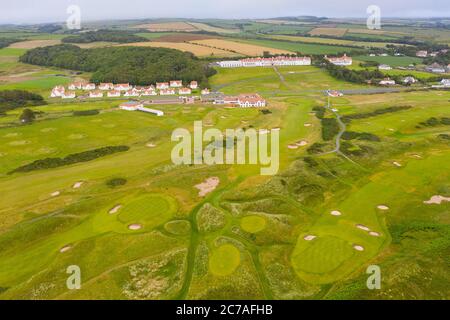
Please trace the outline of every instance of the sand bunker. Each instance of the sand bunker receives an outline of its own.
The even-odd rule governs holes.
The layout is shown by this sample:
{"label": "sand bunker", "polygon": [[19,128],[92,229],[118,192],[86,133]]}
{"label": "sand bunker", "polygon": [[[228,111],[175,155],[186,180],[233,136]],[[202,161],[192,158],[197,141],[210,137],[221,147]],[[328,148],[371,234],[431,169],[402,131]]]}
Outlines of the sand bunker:
{"label": "sand bunker", "polygon": [[21,146],[25,145],[30,144],[30,141],[24,140],[19,140],[17,141],[13,141],[8,144],[11,146]]}
{"label": "sand bunker", "polygon": [[73,185],[73,189],[79,189],[84,183],[85,182],[80,182],[82,181],[78,182]]}
{"label": "sand bunker", "polygon": [[433,204],[437,204],[439,205],[443,202],[450,202],[450,197],[446,197],[439,195],[434,195],[436,196],[432,196],[430,200],[426,201],[424,201],[425,204],[429,204],[429,205]]}
{"label": "sand bunker", "polygon": [[109,214],[116,214],[122,207],[122,205],[117,205],[109,211]]}
{"label": "sand bunker", "polygon": [[311,235],[307,235],[309,236],[305,236],[304,239],[306,241],[311,241],[317,238],[317,236]]}
{"label": "sand bunker", "polygon": [[364,247],[363,247],[359,245],[354,245],[353,248],[358,251],[364,251],[365,250]]}
{"label": "sand bunker", "polygon": [[83,139],[87,136],[83,134],[71,134],[73,135],[69,135],[68,138],[68,139],[73,140],[78,140]]}
{"label": "sand bunker", "polygon": [[217,177],[213,177],[209,178],[204,182],[195,186],[199,191],[199,196],[202,197],[203,197],[215,190],[220,183],[220,179]]}
{"label": "sand bunker", "polygon": [[72,246],[68,245],[60,249],[60,253],[63,253],[68,251],[72,249]]}
{"label": "sand bunker", "polygon": [[305,123],[304,126],[306,127],[310,127],[313,125],[310,123]]}
{"label": "sand bunker", "polygon": [[132,224],[128,226],[128,229],[134,231],[136,231],[142,229],[142,225],[138,224]]}
{"label": "sand bunker", "polygon": [[368,233],[370,234],[368,235],[376,237],[380,237],[380,234],[377,232],[372,231]]}
{"label": "sand bunker", "polygon": [[15,137],[19,136],[19,133],[10,133],[5,135],[2,137],[8,138]]}
{"label": "sand bunker", "polygon": [[156,144],[150,143],[149,142],[146,146],[149,148],[155,148],[156,146]]}
{"label": "sand bunker", "polygon": [[370,228],[367,227],[363,225],[359,224],[355,226],[358,227],[356,228],[366,231],[370,231]]}
{"label": "sand bunker", "polygon": [[398,167],[402,167],[402,165],[398,162],[393,162],[394,165]]}
{"label": "sand bunker", "polygon": [[297,145],[288,145],[288,149],[295,150],[293,149],[297,149],[300,147]]}
{"label": "sand bunker", "polygon": [[340,216],[343,214],[339,211],[333,211],[332,210],[331,215],[336,216]]}
{"label": "sand bunker", "polygon": [[58,191],[51,193],[52,198],[53,197],[56,197],[60,195],[61,194],[60,191]]}
{"label": "sand bunker", "polygon": [[308,145],[308,141],[304,140],[302,140],[298,142],[297,141],[296,145],[302,147]]}
{"label": "sand bunker", "polygon": [[376,207],[378,208],[377,209],[385,211],[390,209],[388,206],[384,205],[380,205]]}

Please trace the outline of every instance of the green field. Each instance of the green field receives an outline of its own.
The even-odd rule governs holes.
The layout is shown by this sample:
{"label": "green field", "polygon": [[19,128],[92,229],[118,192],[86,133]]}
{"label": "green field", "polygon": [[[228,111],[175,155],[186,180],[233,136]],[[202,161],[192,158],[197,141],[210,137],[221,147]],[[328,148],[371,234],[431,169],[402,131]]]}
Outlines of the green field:
{"label": "green field", "polygon": [[[19,63],[18,58],[24,50],[0,49],[0,89],[23,89],[42,94],[49,104],[30,108],[39,112],[35,122],[25,125],[18,120],[24,108],[17,108],[0,117],[0,299],[100,299],[149,300],[172,299],[290,299],[449,299],[448,251],[450,246],[450,202],[426,203],[434,196],[450,197],[450,127],[444,120],[428,126],[424,125],[430,118],[449,119],[449,90],[420,90],[416,87],[394,93],[368,94],[372,86],[338,80],[317,66],[296,66],[272,68],[219,68],[209,80],[212,89],[231,95],[257,92],[268,100],[266,108],[234,108],[204,103],[151,106],[166,113],[163,117],[119,110],[120,99],[62,101],[48,98],[52,87],[79,78],[89,78],[89,74],[74,75],[68,70],[45,68]],[[227,129],[280,129],[280,171],[274,176],[260,176],[260,165],[175,165],[170,158],[174,145],[170,138],[175,129],[184,128],[193,131],[194,120],[223,132]],[[48,158],[61,158],[108,146],[128,146],[129,150],[74,164],[22,173],[8,174],[19,167]],[[249,43],[312,54],[336,53],[350,50],[346,47],[263,40],[244,40]],[[325,120],[321,120],[320,111],[326,119],[344,118],[346,134],[324,141]],[[245,27],[247,32],[288,32],[302,27],[253,22]],[[82,271],[82,289],[70,290],[66,287],[67,266],[78,265]],[[382,269],[382,290],[368,290],[366,268],[376,264]],[[421,60],[416,58],[387,57],[381,62],[400,67]],[[203,195],[198,192],[211,177],[220,183]],[[328,89],[353,92],[338,98],[328,98],[325,93]],[[235,26],[236,21],[212,21],[212,25],[227,28]],[[91,115],[79,116],[74,111],[99,110]],[[362,69],[356,64],[368,57],[355,57],[354,69]],[[332,109],[322,109],[329,102]],[[427,74],[414,73],[418,78]]]}

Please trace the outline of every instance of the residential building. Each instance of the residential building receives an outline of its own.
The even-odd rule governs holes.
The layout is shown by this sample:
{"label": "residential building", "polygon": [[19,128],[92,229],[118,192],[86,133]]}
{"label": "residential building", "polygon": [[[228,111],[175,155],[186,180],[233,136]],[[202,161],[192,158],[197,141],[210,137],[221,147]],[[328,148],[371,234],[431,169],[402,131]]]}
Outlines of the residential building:
{"label": "residential building", "polygon": [[235,61],[221,61],[218,63],[220,67],[225,68],[238,68],[243,67],[243,65],[242,61],[238,60],[233,60]]}
{"label": "residential building", "polygon": [[442,79],[441,81],[441,85],[445,86],[446,87],[450,87],[450,79]]}
{"label": "residential building", "polygon": [[108,97],[113,98],[117,97],[121,97],[121,92],[117,90],[112,90],[108,92],[107,95]]}
{"label": "residential building", "polygon": [[203,95],[207,95],[210,94],[210,90],[206,88],[202,90],[201,91],[202,96]]}
{"label": "residential building", "polygon": [[158,90],[162,90],[169,89],[170,86],[169,83],[165,82],[161,83],[156,83],[156,87]]}
{"label": "residential building", "polygon": [[379,70],[392,70],[392,67],[388,65],[384,64],[380,64],[378,67]]}
{"label": "residential building", "polygon": [[73,91],[66,91],[61,95],[62,99],[72,99],[76,98],[76,93]]}
{"label": "residential building", "polygon": [[124,96],[127,97],[139,97],[139,95],[140,95],[138,91],[134,89],[130,90],[129,90],[125,92]]}
{"label": "residential building", "polygon": [[91,91],[89,90],[94,90],[96,89],[96,85],[93,83],[84,83],[82,89],[84,90]]}
{"label": "residential building", "polygon": [[76,81],[74,82],[70,84],[69,83],[68,89],[73,91],[76,90],[81,90],[83,89],[83,85],[86,83],[82,81]]}
{"label": "residential building", "polygon": [[396,83],[395,81],[388,78],[385,79],[379,82],[380,85],[384,85],[387,86],[391,85],[395,85]]}
{"label": "residential building", "polygon": [[150,88],[145,88],[143,92],[142,91],[142,96],[156,96],[158,94],[156,90],[152,87],[148,87]]}
{"label": "residential building", "polygon": [[190,89],[194,90],[198,89],[198,82],[196,81],[191,81],[190,86],[189,84]]}
{"label": "residential building", "polygon": [[128,91],[132,89],[132,85],[131,87],[129,83],[125,83],[127,84],[118,84],[114,86],[114,89],[118,91]]}
{"label": "residential building", "polygon": [[170,87],[173,88],[181,88],[183,85],[181,80],[176,80],[174,81],[170,81]]}
{"label": "residential building", "polygon": [[417,81],[414,77],[410,76],[408,76],[404,78],[403,81],[404,84],[413,84],[417,82]]}
{"label": "residential building", "polygon": [[113,90],[114,88],[114,84],[112,83],[100,83],[99,88],[99,90],[110,91],[108,90]]}
{"label": "residential building", "polygon": [[65,92],[65,90],[64,86],[57,86],[53,88],[51,93],[51,97],[53,98],[58,97],[62,97]]}
{"label": "residential building", "polygon": [[174,89],[164,89],[160,90],[160,95],[163,96],[171,95],[175,95],[176,93]]}
{"label": "residential building", "polygon": [[338,91],[334,90],[331,90],[327,91],[327,94],[331,97],[342,97],[344,94]]}
{"label": "residential building", "polygon": [[437,63],[434,63],[426,67],[426,71],[434,73],[445,73],[446,71],[444,67]]}
{"label": "residential building", "polygon": [[428,52],[424,50],[420,50],[422,51],[417,51],[416,54],[417,58],[418,57],[426,58],[428,56]]}
{"label": "residential building", "polygon": [[345,54],[341,57],[328,57],[326,54],[324,58],[330,62],[331,63],[338,66],[348,66],[352,65],[353,62],[351,57],[349,57]]}
{"label": "residential building", "polygon": [[90,91],[89,96],[91,98],[102,98],[103,96],[103,92],[98,90],[94,90],[96,91]]}
{"label": "residential building", "polygon": [[179,94],[180,95],[188,95],[192,94],[192,90],[189,88],[181,88],[181,90],[180,88],[178,92]]}

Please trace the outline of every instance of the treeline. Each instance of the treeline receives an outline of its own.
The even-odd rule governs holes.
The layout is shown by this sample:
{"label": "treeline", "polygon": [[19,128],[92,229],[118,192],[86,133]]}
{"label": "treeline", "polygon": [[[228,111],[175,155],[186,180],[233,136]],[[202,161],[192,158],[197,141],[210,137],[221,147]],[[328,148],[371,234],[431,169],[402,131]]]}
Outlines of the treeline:
{"label": "treeline", "polygon": [[337,66],[331,63],[326,62],[326,69],[330,75],[337,79],[346,81],[354,83],[366,83],[377,79],[381,79],[386,78],[384,74],[378,70],[351,70],[341,66]]}
{"label": "treeline", "polygon": [[6,112],[17,108],[29,106],[36,106],[45,105],[46,103],[43,97],[37,94],[22,90],[4,90],[0,92],[0,114],[5,114]]}
{"label": "treeline", "polygon": [[102,30],[92,31],[70,36],[62,39],[62,43],[89,43],[101,41],[104,42],[132,43],[135,42],[145,42],[149,40],[146,38],[134,35],[133,33],[126,31]]}
{"label": "treeline", "polygon": [[363,140],[375,142],[380,142],[381,140],[379,137],[373,134],[364,132],[361,133],[357,132],[350,131],[346,131],[342,136],[342,139],[345,140]]}
{"label": "treeline", "polygon": [[12,44],[16,42],[22,41],[17,39],[4,38],[0,38],[0,49],[3,48],[7,47]]}
{"label": "treeline", "polygon": [[344,122],[348,123],[352,120],[357,119],[364,119],[381,115],[389,113],[392,113],[407,110],[413,108],[410,106],[395,106],[386,108],[380,109],[378,109],[372,112],[364,113],[360,113],[343,116],[342,119]]}
{"label": "treeline", "polygon": [[29,51],[20,57],[20,62],[44,66],[50,66],[93,73],[91,81],[95,82],[130,83],[134,85],[147,85],[157,82],[168,81],[176,79],[188,82],[195,80],[200,82],[201,87],[208,87],[208,77],[214,75],[216,71],[198,59],[191,53],[165,48],[131,47],[115,47],[88,49],[82,49],[76,46],[66,44],[33,49]]}
{"label": "treeline", "polygon": [[20,167],[8,173],[8,174],[28,172],[39,170],[55,168],[63,166],[66,166],[82,162],[86,162],[94,160],[98,158],[113,154],[115,153],[128,151],[130,148],[127,146],[109,146],[101,148],[69,155],[64,158],[48,158],[40,160],[34,161],[34,162]]}

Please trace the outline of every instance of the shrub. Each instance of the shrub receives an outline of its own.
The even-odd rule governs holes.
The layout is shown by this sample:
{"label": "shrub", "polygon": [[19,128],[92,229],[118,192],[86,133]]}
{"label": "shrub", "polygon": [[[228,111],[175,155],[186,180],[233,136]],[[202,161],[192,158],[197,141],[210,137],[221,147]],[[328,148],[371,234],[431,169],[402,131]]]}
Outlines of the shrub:
{"label": "shrub", "polygon": [[127,182],[127,180],[123,178],[113,178],[115,179],[108,180],[105,184],[111,188],[113,188],[125,185]]}

